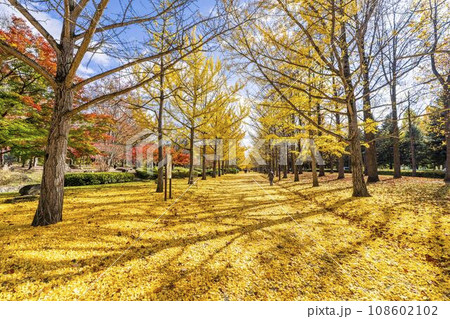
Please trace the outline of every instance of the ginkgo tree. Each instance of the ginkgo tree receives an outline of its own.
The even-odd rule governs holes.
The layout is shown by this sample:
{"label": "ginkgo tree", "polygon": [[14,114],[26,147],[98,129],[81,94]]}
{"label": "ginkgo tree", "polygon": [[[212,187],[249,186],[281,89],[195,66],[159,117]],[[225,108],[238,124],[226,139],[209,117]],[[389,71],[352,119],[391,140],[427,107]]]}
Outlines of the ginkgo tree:
{"label": "ginkgo tree", "polygon": [[[189,169],[189,178],[188,183],[192,184],[194,180],[194,157],[195,139],[200,136],[197,134],[213,119],[217,112],[225,109],[239,88],[229,86],[220,61],[216,61],[211,57],[207,57],[200,46],[182,61],[181,70],[174,74],[171,84],[173,88],[173,95],[170,100],[170,105],[167,111],[175,121],[184,129],[179,132],[184,135],[187,141],[190,156]],[[188,41],[198,42],[195,32]]]}
{"label": "ginkgo tree", "polygon": [[[175,25],[176,21],[174,16],[169,14],[163,14],[149,26],[148,33],[150,40],[148,46],[162,55],[155,61],[138,65],[134,69],[134,76],[141,82],[155,74],[159,74],[155,80],[145,84],[139,91],[137,95],[138,100],[131,103],[136,113],[141,113],[137,116],[147,122],[144,126],[156,133],[158,137],[158,163],[163,163],[163,143],[165,136],[167,139],[167,131],[165,127],[165,119],[167,115],[165,111],[167,102],[175,88],[171,85],[171,73],[176,72],[177,64],[172,61],[176,58],[172,52],[163,56],[163,53],[168,51],[177,44],[179,40],[175,33],[177,29]],[[156,192],[163,192],[164,184],[164,169],[163,165],[158,165],[157,182]]]}
{"label": "ginkgo tree", "polygon": [[[242,151],[242,147],[239,142],[244,138],[245,134],[242,128],[243,120],[249,115],[249,111],[247,107],[238,101],[237,92],[241,86],[238,82],[233,86],[224,88],[227,92],[229,98],[222,101],[222,106],[214,115],[206,127],[207,138],[213,139],[214,143],[210,147],[212,152],[213,158],[212,177],[220,176],[225,170],[225,165],[230,166],[230,162],[237,166],[238,153]],[[219,153],[219,147],[221,152]]]}

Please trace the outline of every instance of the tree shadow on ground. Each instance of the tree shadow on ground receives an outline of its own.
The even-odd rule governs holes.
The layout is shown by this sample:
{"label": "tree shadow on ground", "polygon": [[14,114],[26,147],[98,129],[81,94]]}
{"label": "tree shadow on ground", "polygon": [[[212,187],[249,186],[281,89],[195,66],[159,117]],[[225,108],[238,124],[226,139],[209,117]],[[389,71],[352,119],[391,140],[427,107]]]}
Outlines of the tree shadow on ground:
{"label": "tree shadow on ground", "polygon": [[[355,278],[350,265],[365,259],[361,252],[380,240],[393,241],[388,235],[394,218],[395,205],[402,205],[398,200],[384,206],[375,224],[364,224],[370,214],[370,210],[362,210],[357,218],[344,209],[357,200],[344,194],[349,187],[342,187],[340,183],[333,184],[333,188],[320,190],[311,206],[311,194],[305,195],[301,185],[262,186],[263,190],[250,178],[237,176],[232,178],[225,176],[220,180],[212,181],[189,194],[155,224],[150,226],[167,207],[169,203],[155,209],[148,207],[133,208],[133,213],[127,211],[127,205],[141,206],[158,204],[156,200],[147,200],[145,188],[140,195],[133,195],[131,201],[110,200],[110,196],[101,196],[95,213],[83,205],[81,213],[70,215],[64,223],[38,229],[27,226],[15,226],[10,228],[19,237],[11,239],[11,233],[0,229],[1,238],[11,243],[1,254],[6,261],[2,266],[5,277],[1,283],[3,291],[19,291],[35,284],[41,287],[23,298],[71,299],[80,295],[93,284],[83,299],[97,299],[105,295],[112,299],[130,299],[128,290],[141,283],[145,287],[131,299],[175,299],[179,300],[220,299],[231,300],[320,299],[324,296],[338,295],[343,299],[354,299],[364,295],[364,289],[376,289],[379,297],[390,298],[388,294],[364,280],[372,276],[357,268]],[[81,293],[59,295],[70,285],[81,285]],[[110,292],[105,283],[115,282],[122,284],[122,288]],[[320,196],[343,192],[344,193],[323,203]],[[204,193],[205,188],[218,189],[220,184],[222,188],[220,192]],[[339,291],[339,286],[353,289],[346,293]],[[355,289],[355,281],[363,281],[360,289]],[[59,255],[59,259],[52,260],[52,252]],[[348,270],[350,276],[340,269],[339,265]],[[149,278],[144,283],[136,278]],[[69,207],[78,205],[69,201]],[[435,229],[440,237],[442,232]]]}

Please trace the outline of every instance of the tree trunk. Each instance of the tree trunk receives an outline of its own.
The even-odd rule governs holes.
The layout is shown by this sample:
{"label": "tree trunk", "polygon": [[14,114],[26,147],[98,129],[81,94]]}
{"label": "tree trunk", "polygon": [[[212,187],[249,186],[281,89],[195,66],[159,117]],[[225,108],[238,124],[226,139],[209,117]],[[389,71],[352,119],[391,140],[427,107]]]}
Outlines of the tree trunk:
{"label": "tree trunk", "polygon": [[[294,182],[298,182],[299,180],[299,172],[298,168],[299,168],[296,162],[297,160],[297,158],[293,152],[292,155],[292,162],[294,177]],[[295,145],[293,150],[295,151]]]}
{"label": "tree trunk", "polygon": [[443,101],[445,113],[445,129],[446,151],[446,165],[445,163],[446,168],[445,181],[446,183],[450,183],[450,90],[449,86],[450,74],[447,79],[447,81],[444,86],[444,97]]}
{"label": "tree trunk", "polygon": [[[160,193],[164,191],[164,166],[162,165],[163,159],[163,123],[164,101],[164,72],[161,72],[159,79],[160,90],[159,95],[159,107],[157,121],[158,119],[158,169],[157,184],[156,193]],[[163,68],[163,58],[161,58],[160,63],[161,71]]]}
{"label": "tree trunk", "polygon": [[28,170],[31,170],[29,169],[33,168],[34,164],[34,157],[31,157],[29,160]]}
{"label": "tree trunk", "polygon": [[194,180],[194,129],[193,124],[192,127],[190,129],[190,139],[189,137],[190,142],[190,146],[189,150],[190,154],[189,165],[189,175],[188,184],[193,184]]}
{"label": "tree trunk", "polygon": [[359,130],[358,125],[358,119],[356,105],[355,94],[354,96],[355,89],[352,82],[352,77],[350,67],[350,60],[348,52],[348,48],[346,38],[346,32],[345,23],[341,22],[342,30],[342,35],[341,42],[343,54],[342,59],[343,71],[347,104],[348,124],[348,128],[350,143],[350,151],[352,174],[353,196],[358,197],[366,197],[370,196],[365,183],[363,171],[363,165]]}
{"label": "tree trunk", "polygon": [[[70,129],[70,119],[67,113],[73,110],[73,92],[70,86],[66,82],[73,59],[74,51],[74,41],[71,37],[67,38],[64,37],[61,42],[61,51],[57,54],[56,87],[54,91],[55,101],[49,131],[44,158],[43,173],[41,183],[40,197],[37,209],[32,222],[32,226],[44,226],[56,223],[62,221],[62,217],[64,193],[64,184],[65,164],[68,141],[68,137]],[[72,23],[71,29],[69,33],[73,35],[74,26]]]}
{"label": "tree trunk", "polygon": [[158,170],[157,177],[157,184],[156,193],[160,193],[164,191],[163,186],[164,188],[164,165],[162,165],[163,161],[163,151],[162,142],[160,138],[158,133],[158,162],[157,166]]}
{"label": "tree trunk", "polygon": [[280,165],[279,160],[279,156],[278,149],[279,148],[275,147],[275,169],[276,177],[279,177],[280,176],[279,165]]}
{"label": "tree trunk", "polygon": [[400,160],[399,139],[398,117],[397,110],[397,97],[396,93],[397,85],[397,40],[397,36],[393,36],[393,41],[392,47],[393,53],[393,57],[390,71],[392,75],[392,80],[390,84],[390,94],[392,113],[392,136],[391,138],[393,146],[393,151],[394,171],[393,178],[401,178],[401,164]]}
{"label": "tree trunk", "polygon": [[[375,136],[374,132],[369,131],[365,131],[364,138],[369,147],[365,150],[365,156],[368,179],[366,180],[370,183],[378,182],[379,180],[377,164],[377,156],[376,149]],[[364,121],[373,122],[374,118],[371,109],[370,85],[369,68],[369,63],[365,53],[364,46],[363,46],[363,101],[363,111]]]}
{"label": "tree trunk", "polygon": [[310,148],[311,161],[312,179],[313,183],[313,187],[318,187],[319,185],[317,172],[316,163],[315,153],[313,149],[314,148]]}
{"label": "tree trunk", "polygon": [[323,165],[318,165],[319,167],[319,174],[318,176],[320,177],[325,176],[325,166]]}
{"label": "tree trunk", "polygon": [[[341,179],[345,178],[344,162],[344,158],[342,154],[338,159],[337,167],[338,175],[337,179]],[[339,127],[341,123],[340,116],[337,112],[335,115],[337,128],[338,127]]]}
{"label": "tree trunk", "polygon": [[399,137],[399,132],[398,121],[396,95],[396,84],[393,82],[391,91],[392,119],[392,132],[393,154],[393,158],[394,178],[401,178],[401,164],[400,160]]}
{"label": "tree trunk", "polygon": [[317,172],[317,164],[315,156],[315,146],[312,141],[313,141],[313,133],[310,129],[309,134],[309,144],[310,142],[309,148],[311,159],[311,169],[312,177],[313,187],[318,187],[319,185],[318,177]]}
{"label": "tree trunk", "polygon": [[337,179],[344,179],[345,177],[344,160],[344,159],[343,155],[338,158],[337,168],[338,172],[338,175]]}
{"label": "tree trunk", "polygon": [[279,162],[277,166],[278,180],[281,181],[281,165]]}
{"label": "tree trunk", "polygon": [[38,206],[31,226],[44,226],[56,223],[62,221],[64,186],[65,162],[67,150],[68,137],[70,128],[70,119],[64,114],[72,109],[73,101],[73,93],[62,84],[60,84],[55,93],[55,104],[51,122],[44,160],[43,173],[41,184],[41,192]]}
{"label": "tree trunk", "polygon": [[[353,138],[350,143],[351,159],[352,174],[353,190],[353,197],[368,197],[370,196],[367,189],[364,179],[362,158],[360,141],[355,138]],[[358,130],[357,125],[355,130]],[[355,128],[351,129],[354,130]]]}
{"label": "tree trunk", "polygon": [[[317,114],[317,123],[319,126],[322,125],[322,118],[320,110],[320,104],[317,104],[316,110]],[[319,177],[325,176],[325,169],[324,165],[318,165],[319,167]],[[321,137],[322,133],[319,129],[318,134],[319,137],[320,135]]]}
{"label": "tree trunk", "polygon": [[217,161],[218,175],[220,178],[222,174],[221,173],[221,165],[220,161],[221,162],[219,158]]}
{"label": "tree trunk", "polygon": [[353,197],[368,197],[370,196],[368,192],[366,184],[364,179],[363,164],[360,139],[360,134],[357,122],[357,117],[355,101],[354,98],[350,100],[351,105],[349,105],[349,136],[351,137],[350,142],[350,155],[352,176],[353,190]]}
{"label": "tree trunk", "polygon": [[271,155],[271,159],[272,169],[271,167],[272,173],[273,171],[275,175],[276,173],[276,150],[275,146],[272,146]]}
{"label": "tree trunk", "polygon": [[214,149],[214,153],[213,166],[212,177],[215,178],[216,178],[217,174],[217,142],[215,142]]}
{"label": "tree trunk", "polygon": [[[296,164],[297,167],[297,170],[299,175],[303,174],[303,163],[297,166]],[[298,144],[298,148],[299,154],[300,154],[302,150],[301,146],[301,142],[299,139]]]}
{"label": "tree trunk", "polygon": [[415,142],[413,134],[412,123],[411,116],[410,101],[409,92],[408,95],[408,127],[410,143],[410,148],[411,164],[412,174],[411,174],[414,178],[416,175],[416,165],[415,146]]}
{"label": "tree trunk", "polygon": [[203,145],[203,149],[202,164],[202,180],[206,180],[206,145],[207,144]]}

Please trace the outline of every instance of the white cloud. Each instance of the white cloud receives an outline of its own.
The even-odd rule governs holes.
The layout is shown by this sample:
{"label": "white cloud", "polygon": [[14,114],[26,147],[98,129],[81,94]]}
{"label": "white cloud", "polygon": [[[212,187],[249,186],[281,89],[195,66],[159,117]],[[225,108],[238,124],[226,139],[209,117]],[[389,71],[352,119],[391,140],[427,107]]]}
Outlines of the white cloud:
{"label": "white cloud", "polygon": [[91,75],[95,73],[97,73],[92,68],[82,65],[80,65],[78,69],[77,75],[81,76],[82,77],[86,77]]}
{"label": "white cloud", "polygon": [[88,63],[94,63],[101,67],[105,67],[111,64],[111,57],[104,53],[98,52],[95,53],[87,52],[84,57],[83,62]]}
{"label": "white cloud", "polygon": [[108,54],[102,53],[95,53],[87,52],[84,57],[80,66],[77,71],[77,75],[82,77],[86,77],[98,72],[103,69],[107,68],[112,62],[112,58],[107,55]]}
{"label": "white cloud", "polygon": [[34,15],[35,17],[56,40],[59,40],[62,30],[62,21],[53,18],[48,15],[47,13],[40,12]]}

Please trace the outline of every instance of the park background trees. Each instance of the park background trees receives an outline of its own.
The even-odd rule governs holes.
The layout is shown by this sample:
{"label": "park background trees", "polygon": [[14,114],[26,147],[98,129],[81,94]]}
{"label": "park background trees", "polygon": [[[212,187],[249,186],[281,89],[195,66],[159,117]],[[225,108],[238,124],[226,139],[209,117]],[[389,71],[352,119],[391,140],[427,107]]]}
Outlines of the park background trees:
{"label": "park background trees", "polygon": [[[433,115],[427,105],[441,105],[442,115],[446,116],[448,109],[445,105],[446,79],[438,74],[448,75],[448,70],[440,69],[437,74],[432,72],[433,61],[440,61],[441,69],[449,55],[448,37],[444,33],[450,22],[445,15],[449,8],[441,1],[337,1],[279,0],[268,3],[261,1],[242,2],[238,1],[224,1],[228,6],[235,5],[235,10],[228,10],[236,21],[248,20],[244,26],[236,29],[233,37],[223,38],[224,47],[229,51],[229,55],[239,67],[235,69],[256,84],[260,93],[252,95],[260,102],[254,104],[265,104],[283,119],[286,108],[294,111],[301,118],[299,130],[309,131],[316,140],[322,135],[334,138],[333,144],[345,142],[348,146],[340,151],[340,177],[344,176],[342,158],[348,154],[347,166],[351,166],[355,195],[367,196],[361,173],[363,167],[369,183],[379,181],[377,169],[380,163],[391,166],[396,178],[401,177],[400,166],[416,161],[414,137],[406,150],[403,141],[413,135],[413,126]],[[270,137],[273,132],[259,125],[256,129],[260,136]],[[444,136],[448,136],[445,119],[442,128]],[[423,74],[431,74],[427,77],[417,75],[416,70]],[[434,160],[434,167],[445,167],[441,161],[438,166]],[[445,148],[448,143],[437,143]],[[261,120],[266,114],[258,114]],[[412,100],[408,97],[420,96]],[[379,144],[382,150],[376,151]]]}
{"label": "park background trees", "polygon": [[[126,160],[114,145],[126,143],[138,130],[147,129],[158,136],[157,159],[160,163],[165,153],[163,139],[171,140],[183,161],[189,160],[190,184],[194,178],[194,155],[195,139],[244,138],[243,122],[247,116],[247,134],[269,141],[265,156],[271,169],[284,178],[292,171],[296,181],[303,168],[296,161],[306,147],[297,141],[303,139],[315,140],[310,152],[314,187],[325,173],[325,165],[332,171],[335,165],[341,179],[344,175],[344,166],[352,175],[354,196],[368,196],[364,172],[368,182],[377,182],[379,166],[392,166],[396,178],[401,177],[401,165],[410,165],[414,173],[419,168],[447,167],[445,180],[449,181],[448,33],[448,5],[442,1],[353,0],[346,2],[335,0],[310,1],[306,0],[246,1],[222,0],[202,17],[193,0],[164,0],[139,3],[131,2],[125,9],[105,0],[97,2],[67,0],[63,3],[9,0],[9,4],[21,18],[14,17],[3,23],[0,34],[1,73],[0,110],[0,164],[4,163],[5,153],[32,167],[40,157],[44,167],[40,200],[33,225],[46,225],[62,220],[63,178],[68,157],[71,164],[78,159],[105,161],[104,168]],[[235,146],[224,145],[224,157],[219,160],[219,145],[202,145],[203,174],[206,179],[206,155],[212,155],[212,176],[218,176],[233,161],[229,156]],[[49,31],[46,24],[35,17],[42,11],[60,22],[59,35]],[[110,59],[109,67],[86,71],[86,62],[100,56]],[[295,140],[286,148],[270,140],[279,138]],[[162,191],[163,168],[159,166],[156,191]],[[316,150],[322,153],[325,163],[315,163]],[[278,161],[280,154],[287,157],[287,165]],[[250,93],[243,99],[243,82]],[[238,153],[243,157],[243,146],[237,145]]]}

